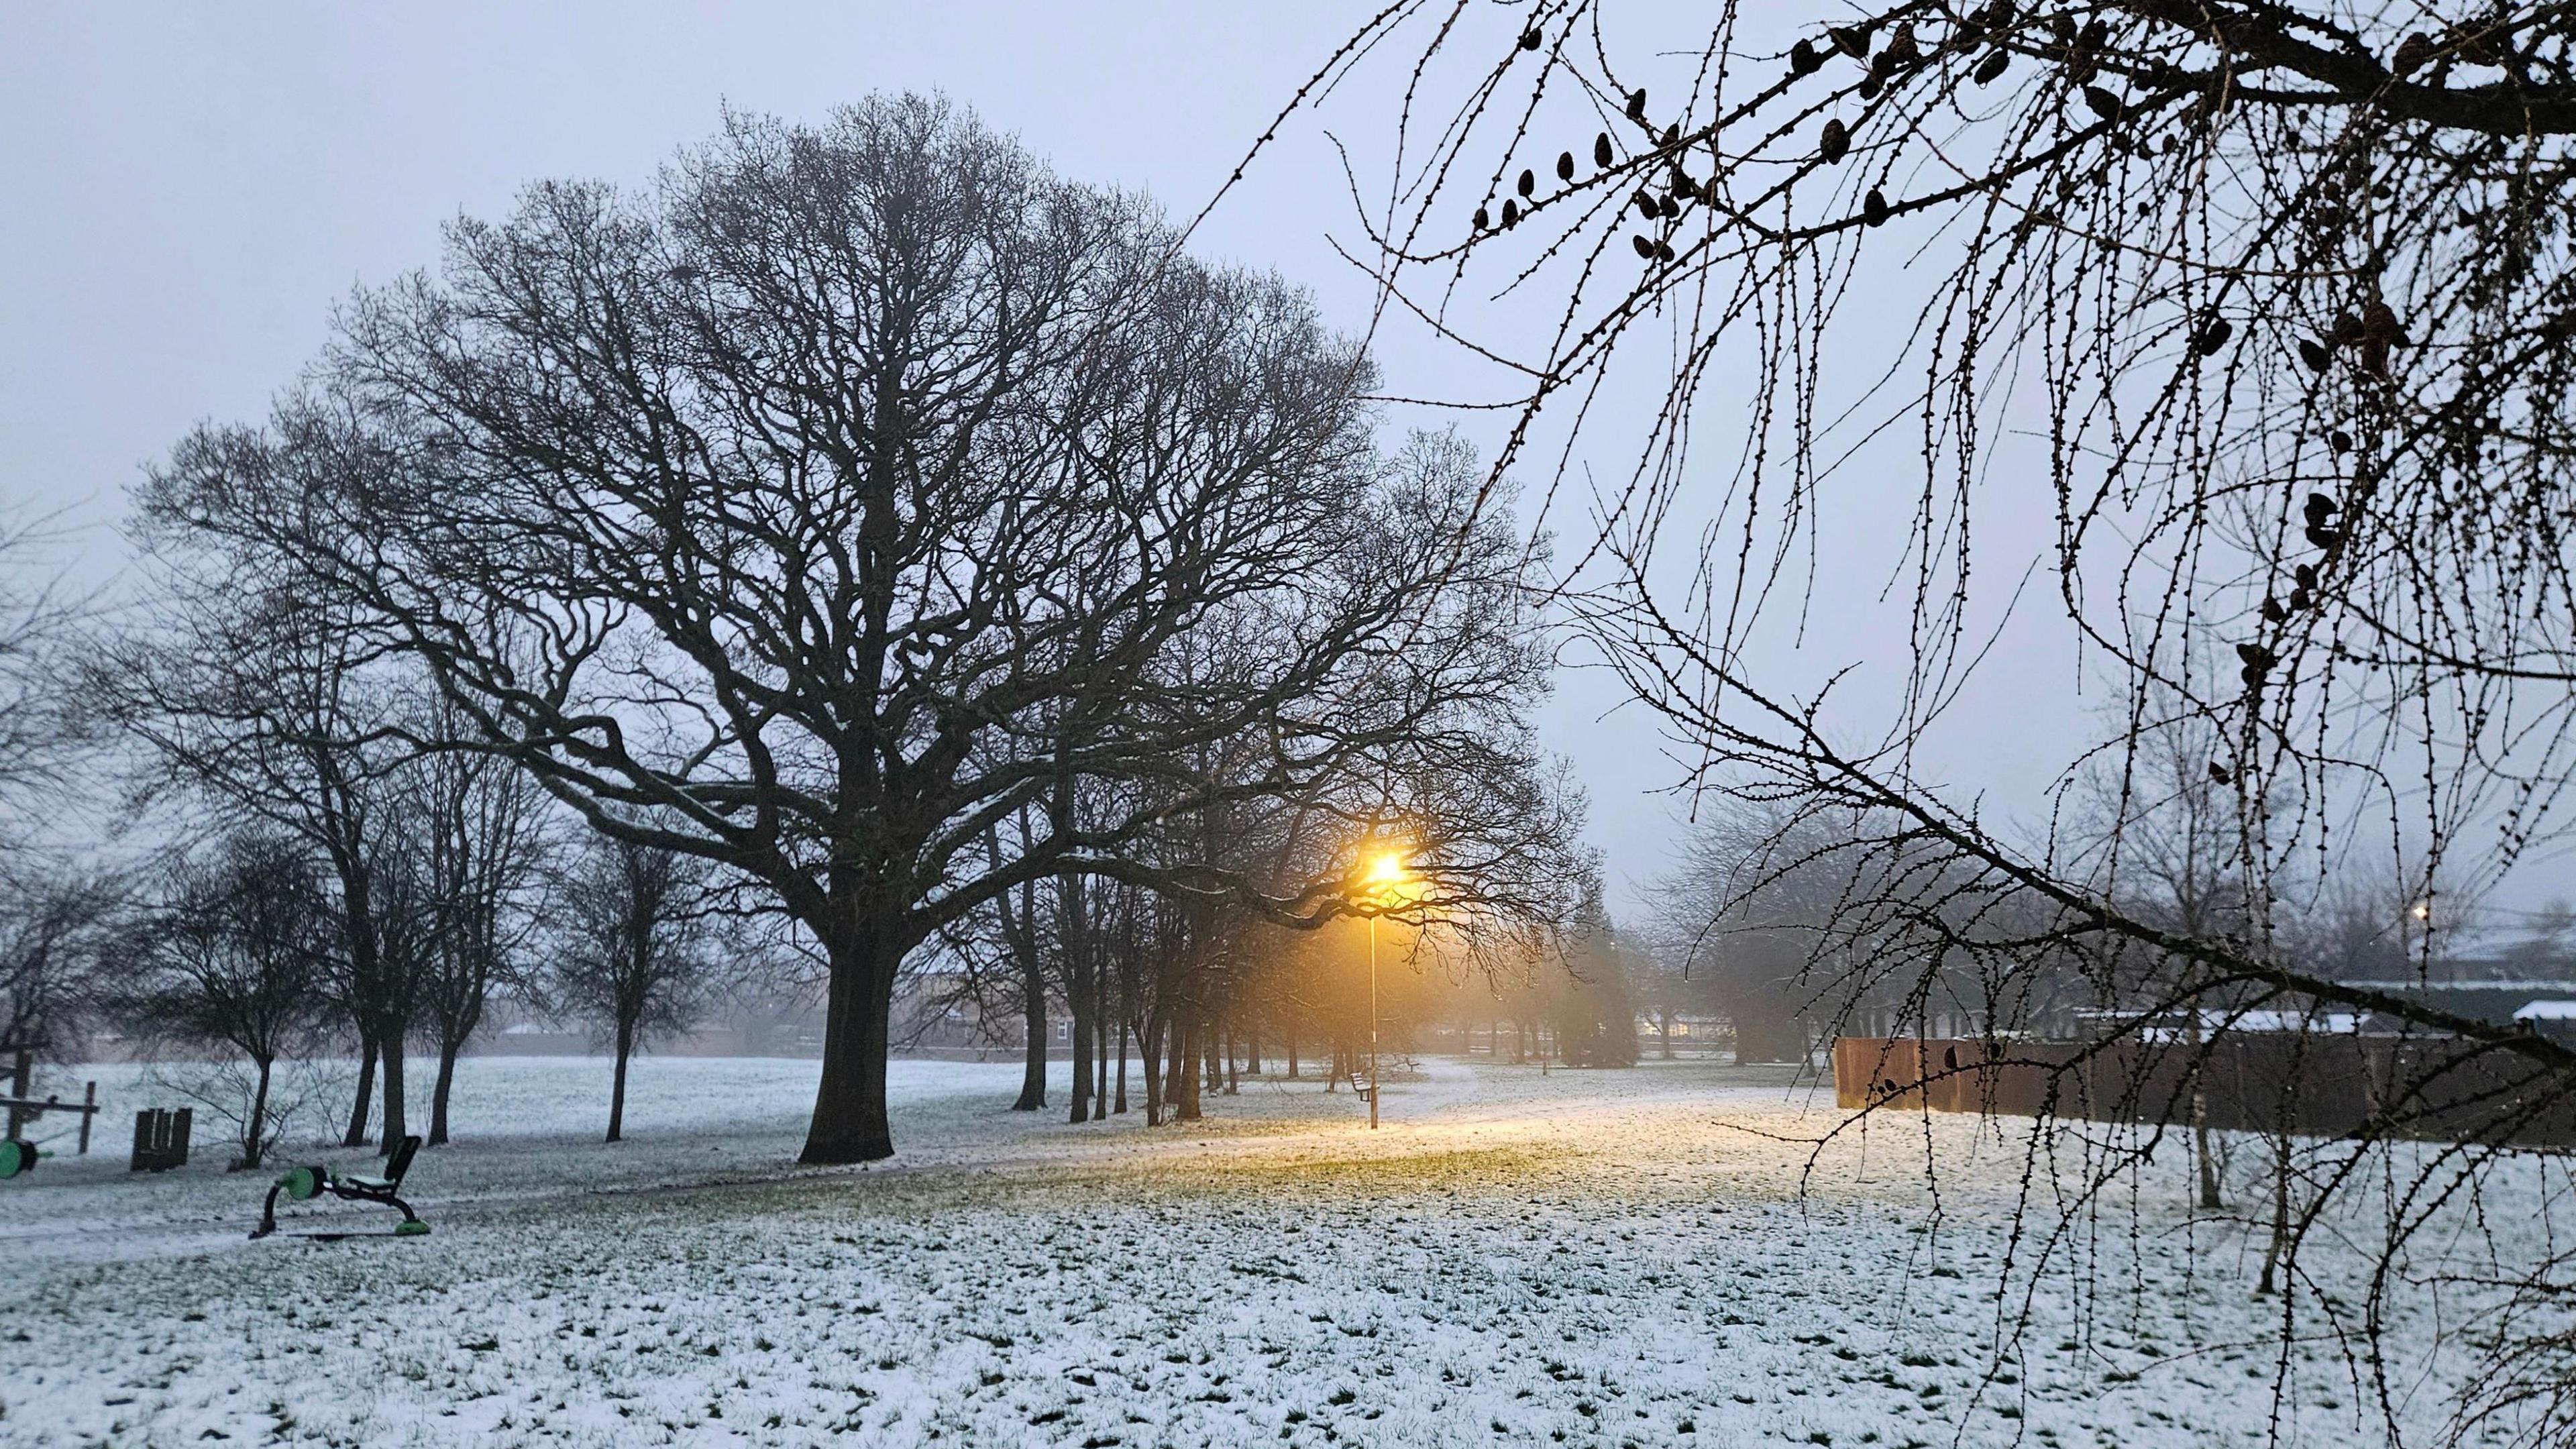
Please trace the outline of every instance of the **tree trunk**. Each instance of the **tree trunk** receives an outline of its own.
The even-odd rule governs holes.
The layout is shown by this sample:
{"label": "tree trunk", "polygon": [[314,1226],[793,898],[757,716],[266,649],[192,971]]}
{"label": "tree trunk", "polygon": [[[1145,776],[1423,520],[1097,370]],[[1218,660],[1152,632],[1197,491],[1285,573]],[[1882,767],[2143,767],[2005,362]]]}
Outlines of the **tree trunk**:
{"label": "tree trunk", "polygon": [[1025,1043],[1023,1085],[1012,1107],[1013,1111],[1036,1111],[1045,1107],[1045,1095],[1049,1024],[1047,1020],[1043,975],[1033,951],[1023,963],[1024,1021]]}
{"label": "tree trunk", "polygon": [[1109,1110],[1109,1047],[1110,1035],[1106,1019],[1107,993],[1095,983],[1095,998],[1093,1116],[1094,1121],[1105,1120]]}
{"label": "tree trunk", "polygon": [[463,1043],[461,1038],[455,1041],[442,1040],[439,1049],[439,1058],[433,1086],[432,1114],[429,1132],[425,1140],[425,1146],[443,1145],[449,1141],[449,1105],[456,1064]]}
{"label": "tree trunk", "polygon": [[1188,1048],[1184,1056],[1183,1090],[1176,1114],[1179,1120],[1192,1121],[1200,1120],[1203,1115],[1203,1066],[1207,1026],[1196,1009],[1189,1009],[1183,1018]]}
{"label": "tree trunk", "polygon": [[1176,1006],[1173,1022],[1169,1081],[1165,1094],[1173,1120],[1183,1122],[1200,1120],[1202,1116],[1199,1087],[1199,1029],[1194,1008],[1185,1001]]}
{"label": "tree trunk", "polygon": [[377,1045],[372,1036],[362,1036],[361,1064],[351,1114],[342,1145],[347,1148],[365,1145],[368,1139],[367,1130],[374,1091],[377,1066]]}
{"label": "tree trunk", "polygon": [[[1036,1111],[1044,1108],[1049,1038],[1044,967],[1038,944],[1034,881],[1020,886],[1018,931],[1010,932],[1012,904],[1007,894],[998,902],[1004,925],[1020,963],[1024,1008],[1024,1071],[1022,1089],[1012,1108],[1016,1111]],[[995,853],[999,851],[996,834]]]}
{"label": "tree trunk", "polygon": [[1163,1118],[1164,1099],[1162,1072],[1159,1066],[1166,1029],[1166,1013],[1156,1011],[1148,1015],[1140,1039],[1140,1069],[1145,1088],[1147,1126],[1159,1126]]}
{"label": "tree trunk", "polygon": [[271,1084],[273,1057],[255,1058],[257,1074],[254,1098],[249,1114],[245,1136],[242,1166],[245,1170],[256,1170],[262,1166],[262,1150]]}
{"label": "tree trunk", "polygon": [[2256,1291],[2257,1297],[2268,1297],[2276,1291],[2276,1275],[2281,1267],[2289,1234],[2289,1212],[2290,1140],[2285,1132],[2275,1139],[2273,1212],[2270,1235]]}
{"label": "tree trunk", "polygon": [[1082,876],[1059,877],[1055,888],[1063,954],[1066,995],[1071,1018],[1071,1082],[1069,1122],[1078,1125],[1095,1117],[1094,1059],[1101,1036],[1099,1018],[1101,1007],[1097,967],[1090,949],[1086,894]]}
{"label": "tree trunk", "polygon": [[1236,1037],[1233,1022],[1229,1019],[1224,1035],[1225,1095],[1238,1095],[1240,1080],[1240,1043]]}
{"label": "tree trunk", "polygon": [[2198,1171],[2199,1207],[2205,1211],[2221,1210],[2223,1205],[2208,1123],[2206,1077],[2210,1064],[2207,1055],[2199,1049],[2201,1041],[2200,1013],[2196,1003],[2185,1037],[2193,1049],[2195,1070],[2192,1084],[2191,1107],[2194,1147]]}
{"label": "tree trunk", "polygon": [[1117,1046],[1117,1062],[1114,1111],[1122,1116],[1129,1111],[1128,1082],[1128,1055],[1130,1047],[1130,1022],[1122,1012],[1118,1023]]}
{"label": "tree trunk", "polygon": [[1661,1043],[1660,1053],[1661,1059],[1669,1061],[1674,1059],[1672,1040],[1673,1013],[1667,1010],[1660,1013],[1659,1020]]}
{"label": "tree trunk", "polygon": [[380,1154],[390,1154],[407,1132],[404,1033],[398,1029],[387,1033],[379,1048],[380,1061],[382,1130],[378,1143]]}
{"label": "tree trunk", "polygon": [[622,1140],[622,1118],[633,1040],[632,1022],[622,1020],[617,1023],[615,1033],[615,1057],[612,1087],[612,1099],[605,1141],[613,1144]]}
{"label": "tree trunk", "polygon": [[1092,1036],[1096,1029],[1096,1010],[1082,964],[1069,953],[1067,965],[1067,994],[1071,1015],[1071,1082],[1069,1123],[1080,1124],[1089,1121],[1092,1115]]}
{"label": "tree trunk", "polygon": [[2196,1089],[2193,1107],[2195,1118],[2194,1129],[2199,1181],[2199,1206],[2204,1211],[2218,1211],[2224,1207],[2216,1165],[2212,1150],[2211,1134],[2206,1122],[2205,1099]]}
{"label": "tree trunk", "polygon": [[1298,1041],[1293,1016],[1283,1021],[1287,1070],[1286,1074],[1289,1080],[1298,1080],[1300,1076],[1300,1065],[1298,1053]]}
{"label": "tree trunk", "polygon": [[808,1137],[798,1160],[807,1165],[858,1163],[883,1159],[894,1153],[886,1109],[886,1074],[892,989],[905,946],[890,931],[850,928],[830,950],[831,957],[821,1077]]}

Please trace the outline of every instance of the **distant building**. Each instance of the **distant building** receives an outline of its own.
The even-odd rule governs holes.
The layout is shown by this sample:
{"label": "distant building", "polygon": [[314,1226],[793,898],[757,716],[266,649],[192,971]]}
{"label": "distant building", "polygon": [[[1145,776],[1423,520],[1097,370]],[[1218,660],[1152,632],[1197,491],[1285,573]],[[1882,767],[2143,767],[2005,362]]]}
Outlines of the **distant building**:
{"label": "distant building", "polygon": [[2519,1019],[2518,1008],[2525,1003],[2547,1000],[2576,999],[2576,980],[2520,977],[2479,977],[2463,975],[2429,980],[2412,978],[2349,981],[2344,984],[2420,1001],[2439,1010],[2503,1025]]}
{"label": "distant building", "polygon": [[2540,1035],[2576,1045],[2576,999],[2564,998],[2533,999],[2515,1011],[2512,1020],[2529,1026]]}

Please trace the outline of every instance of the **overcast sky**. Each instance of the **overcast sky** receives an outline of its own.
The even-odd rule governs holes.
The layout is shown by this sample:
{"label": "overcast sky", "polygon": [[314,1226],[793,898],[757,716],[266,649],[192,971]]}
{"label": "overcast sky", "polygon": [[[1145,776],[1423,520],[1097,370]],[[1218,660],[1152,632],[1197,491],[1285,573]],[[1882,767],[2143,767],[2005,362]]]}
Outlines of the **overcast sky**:
{"label": "overcast sky", "polygon": [[[590,177],[641,185],[676,148],[708,136],[726,105],[806,120],[872,90],[942,89],[1077,179],[1147,190],[1182,217],[1207,203],[1282,105],[1369,11],[1370,3],[716,3],[196,4],[59,4],[0,2],[0,500],[61,514],[85,578],[111,578],[122,558],[114,530],[137,472],[197,419],[251,420],[321,342],[330,305],[351,288],[436,262],[439,226],[461,213],[496,215],[537,178]],[[1371,288],[1329,244],[1356,240],[1350,198],[1328,126],[1367,158],[1384,97],[1342,95],[1322,120],[1295,124],[1200,229],[1202,254],[1276,269],[1313,287],[1340,326],[1366,324]],[[1655,732],[1594,675],[1568,673],[1545,719],[1548,742],[1576,762],[1621,905],[1640,905],[1669,845],[1673,805],[1656,793],[1678,775]],[[2038,634],[2009,638],[1976,711],[1992,723],[1963,733],[1943,768],[1963,788],[2000,788],[2012,810],[2059,764],[2093,701],[2073,690],[2072,652]],[[1885,565],[1839,567],[1802,643],[1801,673],[1857,665],[1886,677],[1902,662],[1902,622],[1890,628],[1875,593]],[[1384,333],[1379,349],[1393,393],[1468,398],[1491,383],[1463,356],[1424,337]],[[2025,547],[2004,523],[2001,556],[1979,562],[2009,579],[2045,530],[2047,506],[2035,498]],[[1603,439],[1613,469],[1633,437]],[[1910,501],[1914,483],[1891,471],[1888,486]]]}
{"label": "overcast sky", "polygon": [[[1184,216],[1211,198],[1273,116],[1370,7],[1308,0],[1293,4],[758,4],[76,5],[0,0],[0,361],[0,499],[61,514],[83,575],[108,578],[122,560],[115,527],[137,473],[197,419],[251,419],[322,341],[329,306],[351,288],[436,261],[439,225],[461,213],[498,214],[529,181],[561,175],[643,184],[676,148],[709,135],[725,105],[807,119],[875,89],[944,89],[1078,179],[1144,189]],[[1352,230],[1343,176],[1318,126],[1298,128],[1206,222],[1198,249],[1211,256],[1273,268],[1314,287],[1341,326],[1365,324],[1370,288],[1326,243]],[[1671,778],[1645,725],[1599,720],[1614,700],[1580,677],[1569,679],[1547,721],[1550,742],[1576,759],[1595,800],[1595,833],[1623,882],[1655,871],[1665,841],[1667,808],[1645,792]],[[1435,350],[1389,339],[1389,367],[1406,389],[1437,393],[1457,382]]]}

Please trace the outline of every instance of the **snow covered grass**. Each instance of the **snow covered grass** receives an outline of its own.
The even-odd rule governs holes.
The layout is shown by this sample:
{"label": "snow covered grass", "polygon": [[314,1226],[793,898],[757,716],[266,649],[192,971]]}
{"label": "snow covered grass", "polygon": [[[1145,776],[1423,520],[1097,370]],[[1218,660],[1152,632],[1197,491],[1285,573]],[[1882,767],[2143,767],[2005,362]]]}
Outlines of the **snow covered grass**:
{"label": "snow covered grass", "polygon": [[[2116,1204],[2030,1296],[2029,1320],[1999,1353],[1995,1265],[2007,1251],[2023,1153],[1965,1118],[1898,1120],[1811,1157],[1803,1144],[1837,1119],[1779,1071],[1687,1063],[1591,1074],[1439,1061],[1388,1094],[1385,1130],[1317,1082],[1248,1084],[1199,1124],[1144,1130],[1138,1113],[1100,1127],[1007,1112],[1016,1066],[906,1062],[895,1069],[897,1159],[860,1170],[793,1167],[815,1071],[809,1062],[651,1059],[638,1064],[624,1145],[600,1145],[607,1063],[482,1057],[461,1069],[455,1147],[424,1155],[409,1184],[433,1236],[310,1241],[297,1230],[389,1228],[392,1212],[325,1201],[295,1215],[275,1240],[244,1242],[267,1178],[206,1167],[129,1180],[121,1153],[53,1160],[0,1192],[0,1440],[30,1445],[250,1442],[373,1444],[927,1443],[1084,1445],[1319,1444],[2216,1444],[2376,1442],[2378,1421],[2329,1342],[2278,1343],[2278,1308],[2249,1297],[2257,1242],[2183,1214],[2183,1166],[2134,1204]],[[2455,1364],[2414,1318],[2396,1320],[2392,1351],[2427,1378],[2410,1420],[2438,1421]],[[1925,1155],[1941,1163],[1937,1227]]]}

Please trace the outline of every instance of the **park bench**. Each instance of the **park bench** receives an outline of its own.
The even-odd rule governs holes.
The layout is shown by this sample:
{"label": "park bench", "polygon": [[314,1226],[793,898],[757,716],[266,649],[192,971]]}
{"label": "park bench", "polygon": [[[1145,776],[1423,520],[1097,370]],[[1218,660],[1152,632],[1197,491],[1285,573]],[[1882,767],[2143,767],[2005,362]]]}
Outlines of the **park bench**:
{"label": "park bench", "polygon": [[129,1170],[159,1172],[185,1166],[188,1162],[192,1124],[192,1109],[181,1108],[176,1110],[146,1109],[137,1113]]}
{"label": "park bench", "polygon": [[429,1233],[429,1227],[397,1193],[422,1141],[418,1136],[406,1135],[386,1160],[383,1175],[340,1173],[324,1166],[299,1166],[282,1175],[268,1192],[260,1225],[249,1234],[255,1240],[276,1231],[275,1206],[281,1191],[292,1201],[307,1201],[327,1192],[341,1200],[378,1203],[400,1209],[405,1219],[393,1229],[394,1235],[413,1236]]}

